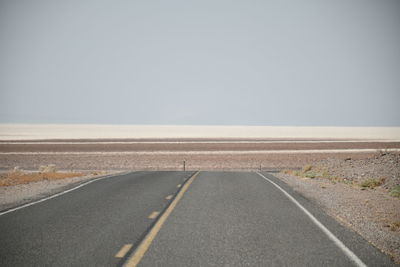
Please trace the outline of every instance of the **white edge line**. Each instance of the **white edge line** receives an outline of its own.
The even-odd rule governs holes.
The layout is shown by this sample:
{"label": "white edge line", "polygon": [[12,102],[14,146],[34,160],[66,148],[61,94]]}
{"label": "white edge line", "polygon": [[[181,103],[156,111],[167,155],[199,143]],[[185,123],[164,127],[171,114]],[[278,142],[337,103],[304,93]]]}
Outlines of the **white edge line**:
{"label": "white edge line", "polygon": [[302,210],[311,220],[311,221],[323,231],[331,241],[332,241],[343,251],[346,256],[358,266],[361,267],[367,267],[367,265],[361,261],[361,259],[356,255],[348,248],[330,231],[319,221],[304,207],[293,197],[277,184],[264,176],[261,173],[257,172],[258,176],[259,175],[267,181],[274,185],[277,188],[284,193],[284,195]]}
{"label": "white edge line", "polygon": [[75,187],[69,189],[52,195],[35,201],[27,203],[17,207],[6,210],[7,211],[0,212],[0,216],[4,215],[8,213],[34,205],[51,199],[65,194],[73,191],[91,183],[104,179],[116,176],[117,175],[121,175],[126,173],[121,173],[119,174],[114,174],[101,177],[82,183]]}

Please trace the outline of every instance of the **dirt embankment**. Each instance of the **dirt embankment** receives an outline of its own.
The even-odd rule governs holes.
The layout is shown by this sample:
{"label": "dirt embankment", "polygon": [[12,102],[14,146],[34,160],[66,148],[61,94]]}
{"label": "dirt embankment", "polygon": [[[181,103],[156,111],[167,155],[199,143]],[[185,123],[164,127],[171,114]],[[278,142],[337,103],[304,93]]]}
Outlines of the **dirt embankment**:
{"label": "dirt embankment", "polygon": [[381,153],[365,159],[353,159],[349,157],[345,159],[327,159],[315,161],[313,165],[304,166],[303,170],[299,171],[289,170],[276,175],[306,197],[316,201],[331,215],[341,223],[353,229],[378,248],[392,257],[396,263],[400,263],[400,153]]}
{"label": "dirt embankment", "polygon": [[29,173],[21,171],[15,171],[7,173],[0,174],[0,186],[12,186],[22,184],[26,184],[45,180],[47,181],[64,179],[67,178],[84,176],[84,173],[68,172],[46,172],[48,173],[34,172],[35,173],[29,172]]}

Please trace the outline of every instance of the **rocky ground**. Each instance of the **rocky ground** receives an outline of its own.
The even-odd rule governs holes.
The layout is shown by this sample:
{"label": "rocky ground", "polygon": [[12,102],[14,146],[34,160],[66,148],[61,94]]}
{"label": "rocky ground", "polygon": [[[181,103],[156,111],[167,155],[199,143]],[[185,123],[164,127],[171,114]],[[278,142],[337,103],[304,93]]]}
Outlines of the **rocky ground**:
{"label": "rocky ground", "polygon": [[311,165],[304,166],[303,171],[286,171],[276,175],[297,191],[320,204],[326,211],[341,223],[353,229],[378,248],[392,257],[396,263],[400,263],[400,190],[400,154],[390,153],[379,153],[367,159],[353,159],[349,157],[345,159],[327,159],[316,161]]}
{"label": "rocky ground", "polygon": [[362,160],[355,160],[350,157],[348,157],[344,160],[333,159],[323,160],[316,164],[319,168],[328,170],[329,174],[334,177],[342,177],[355,184],[362,184],[369,180],[375,180],[379,181],[381,188],[390,190],[395,186],[400,184],[400,154],[380,152],[369,158]]}
{"label": "rocky ground", "polygon": [[[38,169],[42,165],[55,164],[58,169],[71,171],[90,170],[182,170],[184,166],[189,170],[266,170],[288,168],[299,168],[312,162],[328,158],[342,160],[348,157],[353,159],[370,158],[374,153],[370,150],[379,149],[400,149],[400,142],[392,142],[336,140],[258,140],[254,139],[232,140],[228,139],[212,140],[205,139],[197,140],[178,140],[174,139],[146,140],[120,140],[82,140],[78,142],[74,140],[35,142],[0,142],[0,170],[6,171],[17,166],[32,170]],[[357,151],[342,151],[356,148]],[[315,150],[319,152],[309,152]],[[337,150],[342,150],[338,154]]]}
{"label": "rocky ground", "polygon": [[265,153],[251,153],[233,154],[228,152],[223,154],[202,154],[196,153],[160,154],[156,153],[140,154],[141,153],[133,154],[60,154],[55,155],[43,154],[33,154],[29,155],[19,154],[5,155],[0,153],[0,169],[7,171],[17,166],[29,170],[36,170],[42,165],[55,164],[58,169],[71,171],[112,170],[183,170],[185,161],[186,170],[241,170],[245,171],[263,170],[272,170],[288,168],[300,168],[305,165],[327,158],[331,158],[343,160],[350,156],[354,159],[360,159],[372,157],[375,153],[326,153],[290,154],[286,153],[278,154],[269,154],[267,150]]}

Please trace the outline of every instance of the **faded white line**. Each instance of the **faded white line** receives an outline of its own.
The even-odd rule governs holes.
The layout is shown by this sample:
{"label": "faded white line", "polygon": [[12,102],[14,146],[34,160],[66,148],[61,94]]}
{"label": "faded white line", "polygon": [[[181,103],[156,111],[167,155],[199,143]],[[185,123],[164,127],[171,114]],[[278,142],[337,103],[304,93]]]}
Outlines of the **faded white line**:
{"label": "faded white line", "polygon": [[190,154],[207,155],[214,154],[218,155],[225,154],[299,154],[322,153],[374,153],[379,151],[396,152],[400,152],[400,148],[392,148],[388,149],[318,149],[306,150],[308,149],[300,150],[234,150],[230,150],[222,151],[224,150],[212,151],[95,151],[91,152],[87,151],[78,152],[74,151],[68,152],[0,152],[0,155],[172,155],[185,155]]}
{"label": "faded white line", "polygon": [[256,173],[261,176],[264,179],[272,184],[277,188],[290,200],[308,216],[314,224],[324,232],[330,240],[334,242],[336,246],[338,246],[351,261],[355,263],[356,266],[363,267],[367,267],[367,265],[361,261],[361,259],[354,253],[348,248],[329,230],[317,219],[304,207],[293,197],[277,184],[260,173]]}
{"label": "faded white line", "polygon": [[160,213],[161,212],[155,211],[151,213],[148,217],[149,219],[153,219],[157,218]]}
{"label": "faded white line", "polygon": [[123,258],[130,249],[132,248],[133,244],[125,244],[117,253],[115,256],[117,258]]}
{"label": "faded white line", "polygon": [[8,213],[34,205],[51,199],[65,194],[73,191],[91,183],[104,179],[116,176],[116,175],[120,175],[125,174],[127,173],[119,173],[117,174],[109,175],[97,178],[94,179],[84,183],[80,184],[77,186],[61,192],[55,194],[29,203],[24,204],[20,206],[11,209],[5,210],[7,211],[0,212],[0,216],[4,215]]}

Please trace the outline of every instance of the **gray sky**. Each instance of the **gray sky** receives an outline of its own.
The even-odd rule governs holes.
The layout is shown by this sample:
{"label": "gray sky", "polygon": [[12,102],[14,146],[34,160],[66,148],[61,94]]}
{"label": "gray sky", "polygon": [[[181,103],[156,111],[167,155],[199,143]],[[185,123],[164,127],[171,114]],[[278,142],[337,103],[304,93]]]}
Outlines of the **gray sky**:
{"label": "gray sky", "polygon": [[245,125],[400,126],[400,1],[361,0],[301,1],[220,1],[216,0],[188,1],[69,1],[47,0],[0,0],[0,122],[51,123],[171,124]]}

